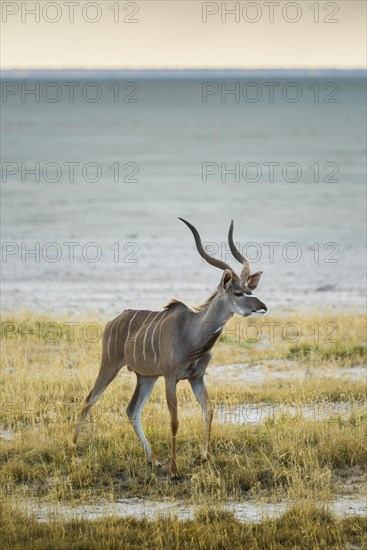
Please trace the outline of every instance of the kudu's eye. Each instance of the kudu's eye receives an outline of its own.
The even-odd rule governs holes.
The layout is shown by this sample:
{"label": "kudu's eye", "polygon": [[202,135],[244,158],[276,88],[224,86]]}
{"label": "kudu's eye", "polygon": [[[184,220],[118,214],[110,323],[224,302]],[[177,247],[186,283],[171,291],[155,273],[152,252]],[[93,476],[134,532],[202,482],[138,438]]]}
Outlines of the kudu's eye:
{"label": "kudu's eye", "polygon": [[234,292],[234,295],[238,297],[242,296],[245,294],[242,292]]}

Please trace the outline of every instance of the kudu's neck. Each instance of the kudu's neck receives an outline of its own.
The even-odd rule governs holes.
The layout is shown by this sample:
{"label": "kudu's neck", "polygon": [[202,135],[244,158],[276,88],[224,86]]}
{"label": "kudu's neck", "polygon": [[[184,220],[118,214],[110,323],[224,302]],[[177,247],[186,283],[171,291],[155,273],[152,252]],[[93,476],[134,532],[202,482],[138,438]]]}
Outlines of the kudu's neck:
{"label": "kudu's neck", "polygon": [[217,328],[227,322],[233,315],[233,314],[228,308],[223,299],[223,297],[219,292],[203,309],[198,315],[199,322],[204,323],[210,323],[217,326]]}
{"label": "kudu's neck", "polygon": [[221,294],[218,293],[200,312],[195,314],[193,332],[194,347],[200,348],[213,341],[213,345],[222,331],[225,324],[233,315],[226,305]]}

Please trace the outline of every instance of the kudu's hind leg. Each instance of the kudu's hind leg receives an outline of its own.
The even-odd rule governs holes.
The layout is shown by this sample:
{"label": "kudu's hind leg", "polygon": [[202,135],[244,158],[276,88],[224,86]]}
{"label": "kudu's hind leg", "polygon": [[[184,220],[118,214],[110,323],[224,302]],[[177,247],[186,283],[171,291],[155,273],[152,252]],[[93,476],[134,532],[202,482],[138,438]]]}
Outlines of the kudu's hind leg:
{"label": "kudu's hind leg", "polygon": [[93,388],[86,398],[81,412],[78,421],[73,438],[74,445],[76,445],[77,440],[86,418],[91,408],[98,400],[107,387],[117,375],[121,368],[122,364],[118,366],[114,365],[107,361],[103,361],[96,381]]}
{"label": "kudu's hind leg", "polygon": [[192,388],[194,394],[202,409],[203,419],[204,423],[203,432],[203,451],[201,459],[204,461],[209,459],[210,453],[210,438],[211,426],[213,418],[213,409],[210,403],[208,394],[207,389],[205,385],[203,375],[202,377],[189,379],[190,384]]}
{"label": "kudu's hind leg", "polygon": [[156,376],[142,376],[137,373],[137,385],[131,400],[126,410],[129,419],[134,429],[134,430],[142,444],[146,453],[147,461],[159,466],[157,458],[153,454],[151,447],[146,437],[142,427],[140,418],[143,408],[151,394],[155,383],[158,377]]}

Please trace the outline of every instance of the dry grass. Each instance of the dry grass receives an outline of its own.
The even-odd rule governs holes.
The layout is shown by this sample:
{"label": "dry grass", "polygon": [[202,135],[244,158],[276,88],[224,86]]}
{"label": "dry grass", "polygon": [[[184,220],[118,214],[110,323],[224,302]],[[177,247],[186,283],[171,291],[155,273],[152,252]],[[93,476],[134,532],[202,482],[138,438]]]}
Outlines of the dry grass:
{"label": "dry grass", "polygon": [[[14,499],[26,494],[37,494],[51,501],[87,502],[102,496],[111,500],[124,496],[184,498],[188,501],[221,503],[229,498],[258,498],[327,499],[342,490],[337,483],[341,476],[347,478],[351,467],[358,466],[362,476],[366,465],[366,382],[346,380],[329,373],[363,363],[366,355],[364,317],[359,315],[299,317],[291,320],[262,318],[261,323],[274,323],[274,342],[262,326],[262,337],[256,343],[243,336],[246,320],[236,318],[232,320],[213,354],[212,365],[247,361],[247,365],[274,365],[288,372],[314,370],[314,376],[256,384],[246,380],[229,383],[208,375],[209,391],[216,407],[232,408],[250,402],[300,405],[307,403],[353,402],[353,413],[315,420],[285,415],[250,425],[214,422],[211,462],[200,467],[191,464],[200,451],[202,421],[200,412],[186,382],[179,384],[180,424],[178,443],[179,466],[183,475],[183,481],[173,485],[167,474],[170,441],[168,415],[164,398],[163,381],[159,381],[143,414],[143,425],[157,455],[165,461],[162,470],[153,470],[145,464],[143,453],[124,411],[134,389],[134,375],[123,369],[95,407],[79,441],[79,458],[72,460],[70,453],[70,441],[80,404],[93,384],[98,370],[101,342],[86,341],[86,323],[102,321],[95,316],[83,319],[57,319],[58,327],[46,324],[56,320],[51,318],[37,318],[28,313],[3,320],[3,341],[1,391],[1,420],[4,428],[14,431],[14,439],[2,441],[0,459],[3,492]],[[179,525],[178,520],[161,520],[149,526],[152,546],[165,548],[189,547],[195,532],[199,548],[241,547],[238,541],[246,541],[245,548],[341,548],[345,541],[362,541],[362,520],[338,520],[307,505],[300,505],[280,520],[263,522],[257,527],[240,525],[232,517],[200,518]],[[106,539],[106,548],[133,548],[133,542],[145,549],[138,534],[149,529],[145,521],[111,519],[105,522],[73,522],[66,527],[60,524],[38,526],[35,522],[9,514],[5,505],[6,542],[10,548],[98,548],[101,540]],[[74,337],[70,338],[70,321],[75,322]],[[92,341],[96,333],[90,328],[87,338]],[[331,327],[337,341],[329,343]],[[295,530],[293,518],[298,518],[300,528]],[[23,526],[16,536],[14,524]],[[302,337],[294,341],[301,329]]]}
{"label": "dry grass", "polygon": [[338,520],[325,510],[309,504],[298,503],[281,518],[276,520],[265,520],[259,524],[245,525],[241,524],[229,513],[205,511],[197,515],[194,520],[181,522],[173,518],[163,519],[152,522],[145,520],[109,518],[97,521],[79,520],[41,524],[34,520],[15,513],[4,505],[0,506],[1,520],[0,534],[3,550],[87,550],[114,549],[127,550],[135,548],[148,549],[154,548],[167,550],[186,548],[221,550],[229,548],[254,550],[273,549],[298,549],[302,550],[348,548],[364,548],[367,543],[367,518],[349,518]]}

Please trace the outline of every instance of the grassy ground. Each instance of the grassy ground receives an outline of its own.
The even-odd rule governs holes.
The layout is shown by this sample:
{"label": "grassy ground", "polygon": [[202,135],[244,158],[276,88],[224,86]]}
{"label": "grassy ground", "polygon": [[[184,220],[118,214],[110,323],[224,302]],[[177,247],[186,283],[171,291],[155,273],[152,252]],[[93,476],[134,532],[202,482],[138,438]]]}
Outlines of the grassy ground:
{"label": "grassy ground", "polygon": [[[247,321],[236,317],[228,325],[213,354],[212,366],[246,362],[246,366],[261,365],[300,375],[299,379],[287,378],[257,383],[245,377],[231,382],[208,374],[208,388],[216,410],[238,412],[245,402],[276,404],[285,406],[285,415],[244,426],[237,422],[214,423],[212,437],[212,461],[199,467],[192,463],[200,451],[202,416],[186,382],[179,384],[179,409],[178,461],[183,478],[180,483],[172,483],[167,474],[170,440],[168,414],[164,399],[163,382],[158,382],[143,414],[143,424],[156,454],[164,463],[160,470],[146,466],[142,449],[124,413],[134,389],[135,375],[123,369],[96,405],[79,439],[79,458],[71,459],[70,440],[81,401],[92,388],[98,369],[101,343],[98,326],[104,324],[95,316],[83,319],[38,318],[28,313],[3,319],[2,332],[1,420],[3,429],[12,430],[12,438],[1,442],[0,460],[2,489],[5,500],[3,509],[6,540],[9,548],[100,548],[104,539],[108,548],[146,547],[142,536],[148,529],[146,521],[124,520],[85,523],[39,525],[9,512],[8,504],[29,495],[37,495],[49,501],[93,502],[102,497],[111,500],[128,496],[157,499],[182,498],[189,502],[220,503],[229,499],[259,499],[326,500],[353,488],[354,482],[366,480],[366,381],[343,379],[339,373],[366,362],[365,317],[358,315],[332,315],[274,319],[269,317]],[[346,542],[362,544],[363,519],[338,520],[308,503],[298,505],[279,520],[263,522],[257,526],[241,525],[228,514],[209,515],[181,524],[174,520],[159,520],[149,527],[149,541],[158,548],[189,547],[194,535],[200,540],[199,548],[241,547],[238,541],[245,541],[245,548],[323,548],[342,547]],[[311,419],[288,416],[286,406],[341,404],[352,403],[352,412]]]}
{"label": "grassy ground", "polygon": [[155,548],[174,549],[193,548],[198,549],[223,550],[228,548],[239,549],[289,549],[296,550],[346,548],[365,548],[367,543],[367,518],[349,518],[338,520],[326,511],[312,505],[298,504],[278,520],[264,521],[259,524],[242,525],[231,514],[218,512],[202,512],[191,521],[180,522],[176,519],[163,519],[152,522],[145,520],[109,518],[97,521],[86,520],[40,524],[29,518],[15,514],[3,505],[0,506],[1,520],[0,534],[3,550],[84,550],[115,549],[127,550],[135,548],[148,549]]}

